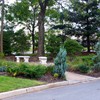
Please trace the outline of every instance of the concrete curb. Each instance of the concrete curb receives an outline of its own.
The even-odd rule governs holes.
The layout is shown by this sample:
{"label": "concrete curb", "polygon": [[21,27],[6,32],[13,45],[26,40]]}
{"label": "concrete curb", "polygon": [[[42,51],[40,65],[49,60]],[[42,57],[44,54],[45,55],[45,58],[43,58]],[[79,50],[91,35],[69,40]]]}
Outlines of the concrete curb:
{"label": "concrete curb", "polygon": [[86,80],[80,81],[75,80],[77,81],[72,81],[72,80],[60,82],[52,83],[44,85],[32,87],[20,89],[7,92],[0,93],[0,100],[6,98],[19,95],[32,92],[35,92],[47,89],[61,86],[72,85],[80,83],[84,83],[96,80],[99,80],[100,78],[95,78]]}

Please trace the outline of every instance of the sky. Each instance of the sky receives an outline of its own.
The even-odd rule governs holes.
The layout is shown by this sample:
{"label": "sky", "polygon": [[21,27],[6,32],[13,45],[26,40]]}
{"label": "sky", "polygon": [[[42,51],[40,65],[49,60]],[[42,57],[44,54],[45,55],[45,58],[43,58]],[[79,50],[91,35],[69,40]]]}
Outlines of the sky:
{"label": "sky", "polygon": [[13,2],[17,0],[5,0],[5,3],[15,3]]}

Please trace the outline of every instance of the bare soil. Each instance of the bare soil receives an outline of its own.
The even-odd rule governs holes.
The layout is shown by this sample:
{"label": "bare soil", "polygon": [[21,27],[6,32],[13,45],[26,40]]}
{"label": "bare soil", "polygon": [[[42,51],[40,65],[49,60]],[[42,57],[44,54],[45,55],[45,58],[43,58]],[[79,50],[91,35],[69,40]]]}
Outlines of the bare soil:
{"label": "bare soil", "polygon": [[49,83],[58,82],[64,81],[64,79],[54,78],[52,74],[48,73],[46,74],[37,80],[39,80],[40,81]]}
{"label": "bare soil", "polygon": [[94,73],[86,74],[93,77],[100,77],[100,72],[96,72]]}
{"label": "bare soil", "polygon": [[0,72],[0,75],[7,75],[7,73],[5,72]]}
{"label": "bare soil", "polygon": [[82,73],[78,71],[75,71],[69,70],[69,72],[73,72],[78,74],[85,75],[97,78],[100,77],[100,72],[96,72],[86,73]]}

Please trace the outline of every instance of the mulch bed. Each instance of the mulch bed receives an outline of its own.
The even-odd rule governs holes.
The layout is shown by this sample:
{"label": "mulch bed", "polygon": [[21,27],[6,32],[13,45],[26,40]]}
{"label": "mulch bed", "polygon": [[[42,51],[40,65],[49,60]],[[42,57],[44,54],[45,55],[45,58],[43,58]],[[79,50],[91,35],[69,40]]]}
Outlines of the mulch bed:
{"label": "mulch bed", "polygon": [[7,73],[5,72],[0,72],[0,75],[7,75]]}
{"label": "mulch bed", "polygon": [[100,72],[96,72],[98,73],[93,73],[87,74],[87,75],[98,78],[99,76],[100,78]]}
{"label": "mulch bed", "polygon": [[96,72],[86,73],[87,74],[83,73],[79,72],[80,71],[75,71],[69,70],[69,72],[72,72],[83,75],[87,75],[88,76],[97,78],[100,77],[100,72]]}
{"label": "mulch bed", "polygon": [[37,80],[44,82],[51,83],[57,82],[66,81],[64,79],[54,78],[53,75],[52,75],[49,73],[46,74]]}

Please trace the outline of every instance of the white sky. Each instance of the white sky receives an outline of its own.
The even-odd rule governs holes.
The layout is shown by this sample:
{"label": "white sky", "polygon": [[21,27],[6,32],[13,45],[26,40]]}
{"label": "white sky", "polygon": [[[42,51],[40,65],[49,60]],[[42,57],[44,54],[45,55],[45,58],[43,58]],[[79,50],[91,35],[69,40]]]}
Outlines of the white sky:
{"label": "white sky", "polygon": [[5,0],[5,3],[13,3],[17,0]]}

